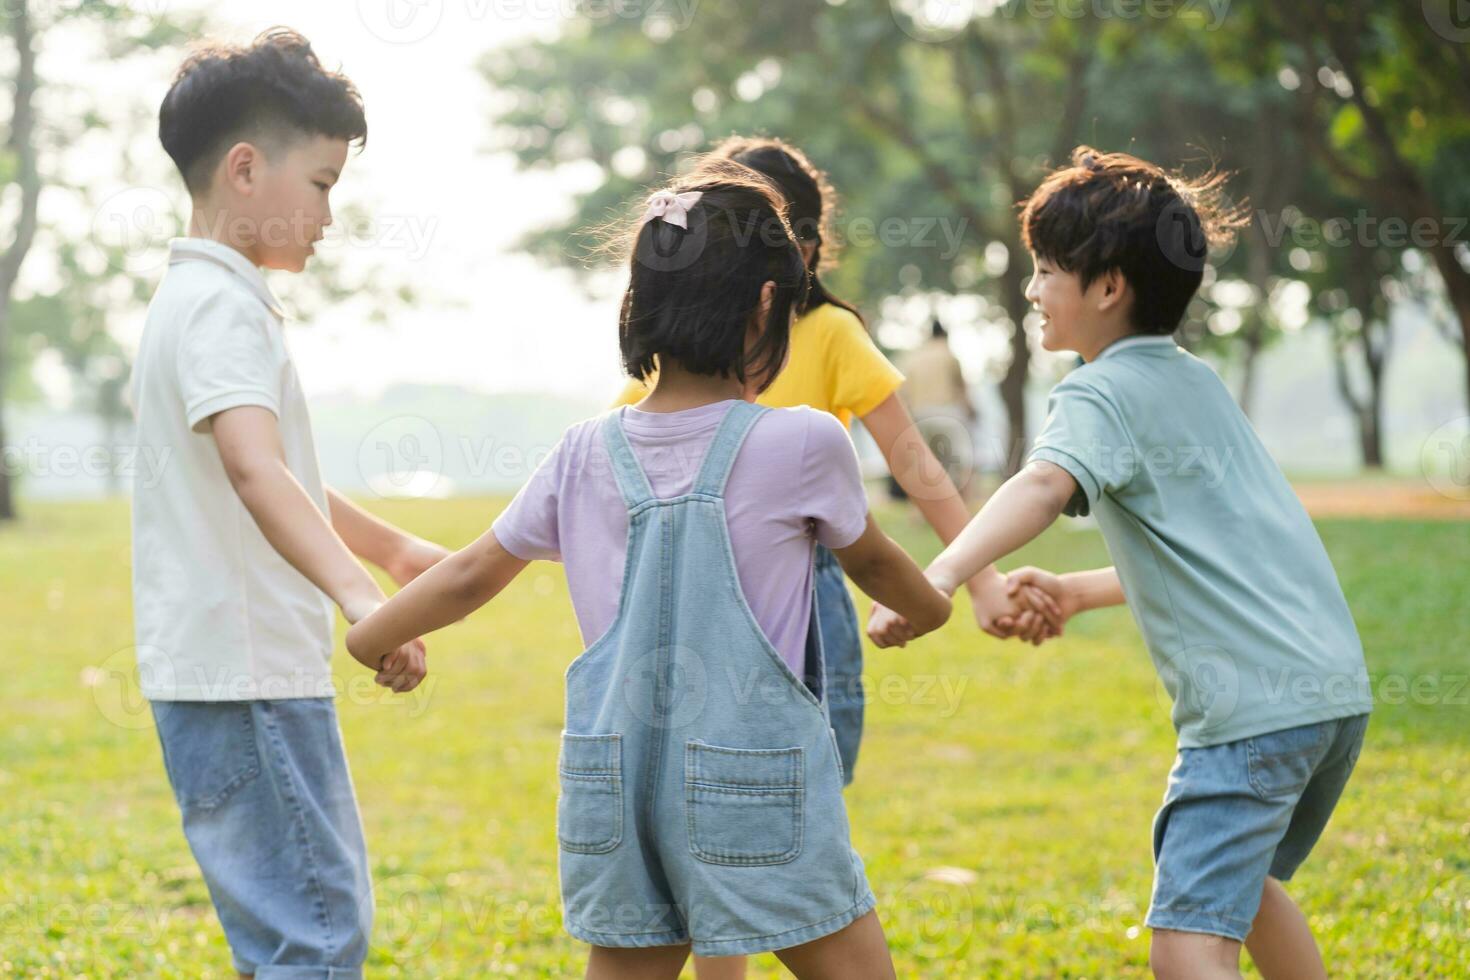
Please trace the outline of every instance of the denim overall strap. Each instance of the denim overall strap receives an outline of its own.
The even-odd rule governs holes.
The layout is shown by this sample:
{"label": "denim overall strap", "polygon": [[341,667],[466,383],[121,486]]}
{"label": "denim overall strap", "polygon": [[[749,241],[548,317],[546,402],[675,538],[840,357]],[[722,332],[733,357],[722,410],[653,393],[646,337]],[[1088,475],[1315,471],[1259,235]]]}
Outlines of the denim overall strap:
{"label": "denim overall strap", "polygon": [[619,409],[608,414],[602,425],[603,437],[612,465],[615,478],[627,507],[631,511],[653,499],[654,494],[644,472],[633,454],[622,425],[623,410]]}
{"label": "denim overall strap", "polygon": [[769,409],[749,402],[737,401],[727,412],[707,452],[700,472],[693,486],[692,493],[718,497],[722,497],[734,461],[745,438],[754,422]]}

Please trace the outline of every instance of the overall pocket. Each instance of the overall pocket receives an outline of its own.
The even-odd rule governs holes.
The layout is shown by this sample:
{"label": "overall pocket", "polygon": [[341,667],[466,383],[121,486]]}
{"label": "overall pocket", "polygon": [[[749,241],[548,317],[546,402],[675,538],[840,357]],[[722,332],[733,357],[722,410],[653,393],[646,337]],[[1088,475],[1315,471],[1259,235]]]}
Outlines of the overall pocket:
{"label": "overall pocket", "polygon": [[691,853],[697,858],[711,864],[748,866],[782,864],[797,858],[802,848],[803,804],[803,748],[737,749],[693,741],[686,743],[686,816]]}
{"label": "overall pocket", "polygon": [[586,854],[609,853],[621,843],[623,831],[623,802],[620,735],[580,735],[563,732],[561,739],[557,820],[558,841],[563,850]]}
{"label": "overall pocket", "polygon": [[219,808],[260,773],[260,760],[251,704],[240,702],[154,701],[152,707],[161,744],[165,768],[181,812],[208,812]]}

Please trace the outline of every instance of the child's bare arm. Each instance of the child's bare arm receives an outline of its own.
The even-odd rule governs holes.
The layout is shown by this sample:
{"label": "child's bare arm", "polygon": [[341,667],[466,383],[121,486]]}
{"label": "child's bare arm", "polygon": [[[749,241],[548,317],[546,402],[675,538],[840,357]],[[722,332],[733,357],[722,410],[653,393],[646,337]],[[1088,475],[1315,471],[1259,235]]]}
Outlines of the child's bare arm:
{"label": "child's bare arm", "polygon": [[[952,543],[970,521],[971,513],[944,468],[940,464],[897,393],[862,417],[863,424],[884,454],[892,475],[946,546]],[[1016,603],[1028,605],[1038,614],[1025,618],[1024,639],[1038,642],[1060,631],[1060,613],[1048,605],[1034,602],[1035,594],[1025,590],[1008,600],[1004,577],[993,566],[980,569],[966,584],[978,626],[996,635],[1009,635],[1017,620],[1011,614]]]}
{"label": "child's bare arm", "polygon": [[937,588],[949,594],[979,571],[1034,539],[1057,519],[1078,489],[1075,479],[1064,469],[1049,462],[1039,461],[1030,464],[1000,487],[963,531],[931,564],[926,573]]}
{"label": "child's bare arm", "polygon": [[380,567],[401,587],[450,554],[447,549],[409,533],[376,517],[360,507],[332,487],[326,487],[332,527],[353,554]]}
{"label": "child's bare arm", "polygon": [[851,546],[833,551],[848,576],[872,599],[903,614],[919,635],[937,629],[947,621],[952,609],[948,596],[940,594],[929,582],[911,557],[879,528],[870,514],[864,532]]}
{"label": "child's bare arm", "polygon": [[356,622],[383,599],[383,593],[364,566],[357,561],[286,465],[276,415],[260,406],[243,406],[218,413],[212,420],[212,430],[228,479],[273,549],[338,605],[349,622]]}
{"label": "child's bare arm", "polygon": [[348,630],[347,647],[353,657],[368,665],[375,665],[379,657],[409,640],[461,620],[499,594],[529,563],[505,550],[492,531],[488,530],[474,542],[431,567],[371,614]]}
{"label": "child's bare arm", "polygon": [[1058,575],[1032,566],[1013,570],[1008,577],[1008,589],[1012,595],[1025,586],[1039,588],[1053,597],[1060,606],[1065,620],[1078,613],[1104,607],[1122,604],[1126,601],[1116,569],[1111,566],[1104,568]]}
{"label": "child's bare arm", "polygon": [[[1029,465],[1001,486],[964,530],[927,569],[926,575],[936,588],[948,595],[981,570],[1035,538],[1059,516],[1077,488],[1074,478],[1059,466],[1039,461]],[[870,637],[879,647],[902,646],[917,634],[901,613],[890,608],[875,608],[869,620],[868,631]],[[1058,627],[1065,618],[1058,616]]]}

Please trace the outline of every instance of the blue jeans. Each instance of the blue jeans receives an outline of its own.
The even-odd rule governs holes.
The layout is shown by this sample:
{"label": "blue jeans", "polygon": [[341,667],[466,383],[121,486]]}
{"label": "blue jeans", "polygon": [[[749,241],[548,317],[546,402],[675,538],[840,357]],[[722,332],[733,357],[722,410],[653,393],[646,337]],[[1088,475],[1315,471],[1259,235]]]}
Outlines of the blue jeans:
{"label": "blue jeans", "polygon": [[818,619],[824,653],[828,705],[843,768],[844,787],[852,782],[863,732],[865,695],[862,677],[863,653],[858,619],[842,568],[831,551],[820,544],[816,546],[815,585]]}
{"label": "blue jeans", "polygon": [[184,833],[199,866],[233,954],[235,970],[263,980],[319,980],[362,977],[372,919],[373,905],[364,839],[332,699],[308,698],[225,702],[153,701],[152,707],[168,776],[182,815]]}
{"label": "blue jeans", "polygon": [[1267,876],[1287,881],[1315,845],[1337,803],[1361,751],[1369,715],[1363,714],[1266,733],[1220,745],[1181,749],[1170,775],[1164,801],[1154,823],[1155,883],[1146,925],[1155,928],[1210,934],[1243,941],[1256,916]]}

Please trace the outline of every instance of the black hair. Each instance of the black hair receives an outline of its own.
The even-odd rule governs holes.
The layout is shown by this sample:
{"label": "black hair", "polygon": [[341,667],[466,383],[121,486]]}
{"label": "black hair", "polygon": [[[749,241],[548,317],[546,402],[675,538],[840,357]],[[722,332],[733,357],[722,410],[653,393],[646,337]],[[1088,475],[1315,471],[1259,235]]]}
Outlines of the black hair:
{"label": "black hair", "polygon": [[936,317],[932,320],[931,327],[931,338],[936,339],[943,339],[948,337],[948,332],[941,321]]}
{"label": "black hair", "polygon": [[[791,322],[807,291],[806,269],[780,199],[769,184],[741,166],[706,166],[667,189],[666,193],[701,195],[686,215],[687,229],[661,216],[643,223],[642,212],[630,238],[630,278],[620,308],[619,339],[624,370],[635,379],[648,380],[658,363],[674,363],[694,374],[745,379],[764,376],[763,389],[772,381],[786,360]],[[746,334],[760,307],[763,285],[770,280],[777,284],[765,329],[750,352],[745,351]]]}
{"label": "black hair", "polygon": [[864,320],[856,306],[832,294],[821,279],[821,270],[835,268],[837,248],[831,233],[831,223],[837,208],[837,195],[826,174],[817,168],[800,149],[778,138],[732,136],[719,144],[710,154],[711,158],[733,160],[754,170],[775,184],[787,201],[789,221],[798,241],[816,244],[810,266],[810,288],[798,316],[827,303],[843,309]]}
{"label": "black hair", "polygon": [[1053,172],[1021,206],[1021,233],[1024,246],[1036,256],[1078,276],[1083,289],[1111,270],[1117,269],[1131,286],[1135,298],[1129,317],[1138,333],[1170,335],[1178,326],[1201,283],[1209,248],[1223,246],[1246,221],[1244,208],[1228,205],[1222,188],[1227,175],[1214,171],[1192,180],[1126,153],[1100,153],[1084,145],[1073,150],[1071,165]]}
{"label": "black hair", "polygon": [[185,59],[159,109],[159,138],[194,195],[206,191],[213,168],[232,145],[244,139],[281,147],[300,137],[320,135],[365,145],[367,128],[362,99],[356,87],[345,75],[324,69],[306,38],[287,28],[273,28],[258,35],[249,46],[210,44],[194,51]]}

